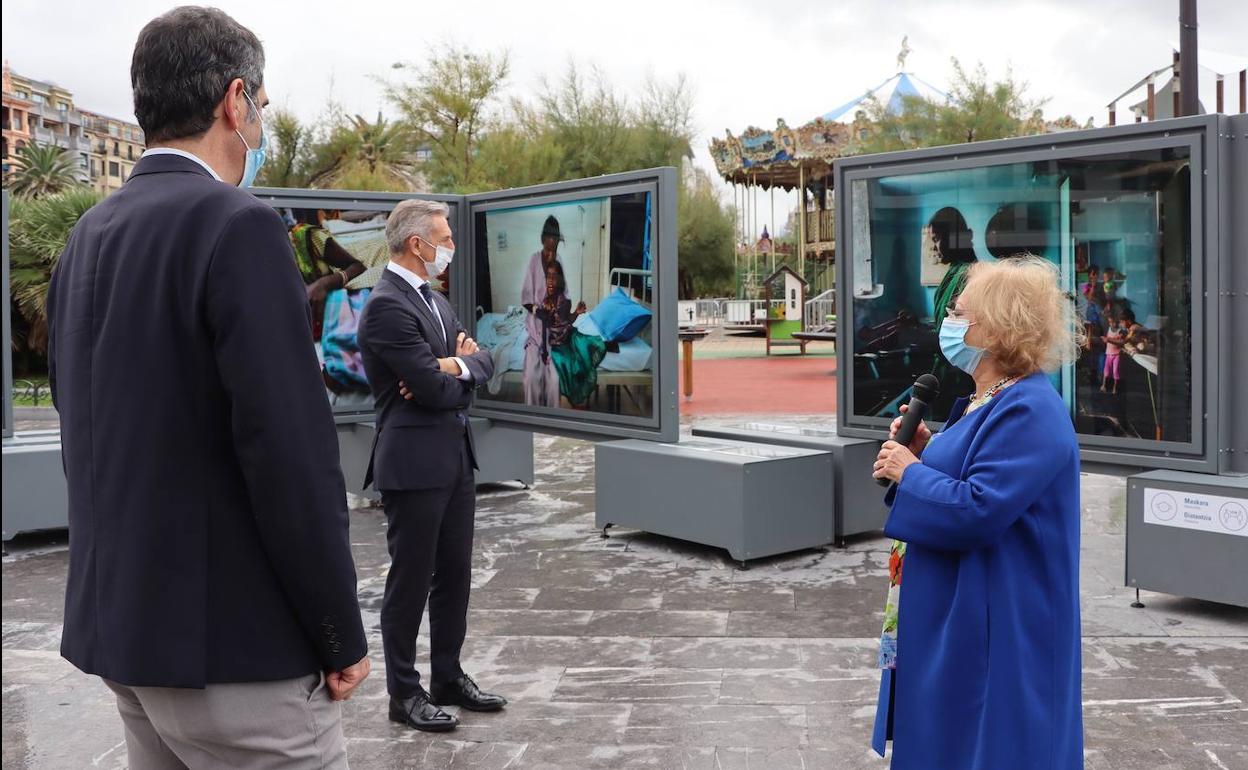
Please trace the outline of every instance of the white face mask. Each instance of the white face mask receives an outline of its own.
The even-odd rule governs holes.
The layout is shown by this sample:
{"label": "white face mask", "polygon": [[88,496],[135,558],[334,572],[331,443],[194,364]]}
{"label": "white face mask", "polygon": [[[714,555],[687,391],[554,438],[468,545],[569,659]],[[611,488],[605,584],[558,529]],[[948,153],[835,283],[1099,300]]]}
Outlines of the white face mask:
{"label": "white face mask", "polygon": [[[454,255],[454,250],[443,246],[435,246],[435,258],[434,262],[429,262],[422,260],[426,268],[430,280],[441,275],[451,265]],[[434,246],[422,238],[419,239],[429,245]]]}

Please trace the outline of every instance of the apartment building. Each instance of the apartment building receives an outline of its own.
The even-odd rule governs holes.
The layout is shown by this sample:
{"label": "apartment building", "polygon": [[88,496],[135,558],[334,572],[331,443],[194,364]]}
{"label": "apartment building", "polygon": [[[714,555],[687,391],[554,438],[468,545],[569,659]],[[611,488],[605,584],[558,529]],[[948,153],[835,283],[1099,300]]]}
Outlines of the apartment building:
{"label": "apartment building", "polygon": [[84,126],[91,141],[90,170],[91,186],[106,195],[119,188],[129,176],[145,148],[143,133],[137,124],[83,110]]}
{"label": "apartment building", "polygon": [[29,109],[34,105],[31,101],[18,97],[12,86],[9,68],[6,62],[3,71],[3,115],[2,122],[3,128],[2,151],[3,174],[6,179],[11,167],[11,155],[31,141]]}
{"label": "apartment building", "polygon": [[145,148],[143,133],[137,124],[75,107],[72,92],[56,84],[27,77],[13,72],[6,60],[3,71],[3,170],[6,177],[11,170],[12,156],[26,143],[54,144],[75,155],[78,180],[105,194],[119,188],[129,176]]}

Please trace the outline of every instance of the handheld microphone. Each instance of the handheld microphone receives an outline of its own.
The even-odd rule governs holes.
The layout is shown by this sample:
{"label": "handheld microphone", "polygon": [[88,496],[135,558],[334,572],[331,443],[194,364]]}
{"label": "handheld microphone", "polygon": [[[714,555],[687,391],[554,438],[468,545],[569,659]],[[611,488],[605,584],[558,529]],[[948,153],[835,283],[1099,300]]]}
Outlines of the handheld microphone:
{"label": "handheld microphone", "polygon": [[[912,389],[912,396],[897,433],[892,440],[904,446],[908,446],[912,440],[931,402],[935,400],[939,392],[939,381],[934,375],[927,373],[917,378]],[[877,478],[877,483],[881,486],[887,486],[893,482],[887,478]]]}

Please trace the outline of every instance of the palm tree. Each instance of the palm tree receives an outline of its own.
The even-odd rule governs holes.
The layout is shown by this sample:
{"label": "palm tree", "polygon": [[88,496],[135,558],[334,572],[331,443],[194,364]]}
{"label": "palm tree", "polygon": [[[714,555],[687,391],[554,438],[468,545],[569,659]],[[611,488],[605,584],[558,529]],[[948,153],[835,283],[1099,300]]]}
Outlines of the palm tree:
{"label": "palm tree", "polygon": [[47,334],[46,300],[51,274],[73,228],[83,214],[101,199],[101,194],[86,187],[72,186],[60,192],[37,198],[14,198],[11,202],[9,234],[11,301],[30,326],[26,344],[28,348],[40,354],[46,352]]}
{"label": "palm tree", "polygon": [[371,122],[356,114],[334,128],[327,141],[316,149],[309,181],[311,187],[353,186],[368,185],[360,189],[412,190],[420,186],[420,177],[415,171],[415,164],[412,152],[412,134],[403,124],[389,122],[379,113],[376,122]]}
{"label": "palm tree", "polygon": [[66,150],[54,145],[30,142],[19,148],[16,154],[16,167],[12,174],[11,189],[15,196],[37,198],[55,193],[78,184],[76,163],[73,155]]}

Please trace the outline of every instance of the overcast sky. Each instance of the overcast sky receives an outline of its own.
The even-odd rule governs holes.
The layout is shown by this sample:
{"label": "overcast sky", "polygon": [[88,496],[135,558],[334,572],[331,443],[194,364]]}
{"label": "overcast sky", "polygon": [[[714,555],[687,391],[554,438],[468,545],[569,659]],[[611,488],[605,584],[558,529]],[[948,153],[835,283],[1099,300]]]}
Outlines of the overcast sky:
{"label": "overcast sky", "polygon": [[[706,142],[730,128],[736,134],[750,124],[771,128],[779,116],[795,127],[891,77],[903,34],[912,49],[905,68],[941,88],[947,85],[954,55],[970,66],[981,61],[994,76],[1011,66],[1033,97],[1050,97],[1045,113],[1106,122],[1106,103],[1149,71],[1168,64],[1178,33],[1178,0],[792,0],[782,3],[737,0],[593,2],[478,0],[474,2],[357,2],[224,0],[216,4],[259,35],[267,52],[266,84],[270,98],[308,119],[317,116],[330,93],[349,111],[372,116],[382,105],[374,75],[388,76],[393,62],[420,60],[430,44],[447,39],[480,50],[509,50],[514,64],[508,93],[522,97],[537,92],[542,76],[558,77],[570,60],[600,67],[614,84],[633,90],[649,73],[666,80],[684,72],[696,89],[697,162],[711,168]],[[2,53],[16,72],[53,81],[71,90],[80,107],[132,119],[128,71],[134,38],[145,23],[173,5],[153,0],[84,1],[4,0]],[[1248,1],[1200,0],[1200,48],[1248,56]],[[1233,111],[1239,93],[1233,77],[1226,95]],[[1203,98],[1212,107],[1211,78]]]}

